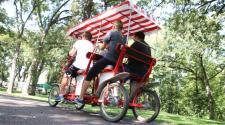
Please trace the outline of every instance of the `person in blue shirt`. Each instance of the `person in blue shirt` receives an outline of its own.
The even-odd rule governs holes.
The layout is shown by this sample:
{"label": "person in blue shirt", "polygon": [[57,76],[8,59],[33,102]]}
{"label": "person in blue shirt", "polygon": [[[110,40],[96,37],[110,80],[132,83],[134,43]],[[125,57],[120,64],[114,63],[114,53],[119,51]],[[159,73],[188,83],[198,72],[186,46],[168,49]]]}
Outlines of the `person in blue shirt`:
{"label": "person in blue shirt", "polygon": [[122,34],[123,23],[119,20],[113,23],[113,30],[107,33],[103,40],[103,44],[100,47],[100,49],[104,49],[107,48],[107,50],[103,58],[102,58],[95,63],[88,73],[84,81],[83,82],[81,92],[79,98],[77,98],[75,99],[75,103],[83,104],[84,103],[83,99],[86,92],[89,86],[91,80],[99,74],[107,65],[111,65],[115,66],[117,60],[119,56],[119,52],[116,51],[116,46],[118,43],[123,44],[127,43],[125,38]]}

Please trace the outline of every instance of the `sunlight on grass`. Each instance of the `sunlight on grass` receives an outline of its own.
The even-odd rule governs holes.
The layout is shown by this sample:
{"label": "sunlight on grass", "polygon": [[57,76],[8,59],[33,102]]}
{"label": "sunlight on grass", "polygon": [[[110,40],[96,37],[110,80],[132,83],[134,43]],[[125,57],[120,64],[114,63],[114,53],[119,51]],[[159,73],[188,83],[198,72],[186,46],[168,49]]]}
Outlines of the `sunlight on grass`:
{"label": "sunlight on grass", "polygon": [[0,87],[0,93],[5,93],[7,89],[7,88]]}
{"label": "sunlight on grass", "polygon": [[47,102],[48,100],[48,95],[35,94],[37,95],[35,96],[30,95],[28,96],[24,96],[20,94],[22,93],[13,93],[14,97],[15,96],[31,99],[34,100]]}
{"label": "sunlight on grass", "polygon": [[171,114],[163,112],[160,112],[160,113],[156,120],[160,122],[164,122],[169,123],[173,125],[225,125],[225,122],[213,121],[215,120],[202,119],[193,117],[183,116]]}

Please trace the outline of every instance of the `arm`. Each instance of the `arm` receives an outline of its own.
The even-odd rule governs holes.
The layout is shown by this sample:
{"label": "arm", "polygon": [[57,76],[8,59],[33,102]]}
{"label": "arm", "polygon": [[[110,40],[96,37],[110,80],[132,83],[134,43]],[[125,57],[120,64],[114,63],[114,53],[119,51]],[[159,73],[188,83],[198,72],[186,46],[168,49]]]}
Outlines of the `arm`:
{"label": "arm", "polygon": [[72,47],[68,54],[67,61],[67,62],[70,66],[75,60],[75,58],[77,51],[76,47],[79,46],[77,44],[79,43],[75,43]]}
{"label": "arm", "polygon": [[73,46],[71,50],[70,50],[68,54],[70,55],[68,56],[74,57],[77,51],[75,47]]}
{"label": "arm", "polygon": [[108,48],[108,44],[104,42],[103,43],[99,45],[99,47],[101,50],[105,50],[103,49]]}
{"label": "arm", "polygon": [[69,69],[69,68],[73,63],[75,59],[74,59],[77,51],[74,46],[73,46],[69,52],[67,56],[67,61],[65,66],[63,66],[63,70],[65,71]]}
{"label": "arm", "polygon": [[80,42],[79,40],[75,42],[70,50],[68,54],[68,56],[73,57],[75,57],[77,52],[77,48],[80,46],[81,42],[81,40]]}
{"label": "arm", "polygon": [[108,45],[111,39],[111,34],[112,36],[111,32],[108,32],[104,38],[103,37],[103,42],[100,46],[100,50],[101,48],[102,50],[109,47],[108,46]]}

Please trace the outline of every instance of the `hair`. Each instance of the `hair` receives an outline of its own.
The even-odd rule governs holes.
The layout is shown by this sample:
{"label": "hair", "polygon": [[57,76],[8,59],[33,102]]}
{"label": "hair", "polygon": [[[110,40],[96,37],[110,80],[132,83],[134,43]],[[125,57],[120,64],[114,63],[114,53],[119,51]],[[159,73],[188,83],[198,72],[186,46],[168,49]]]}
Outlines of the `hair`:
{"label": "hair", "polygon": [[116,29],[121,30],[122,30],[123,26],[123,24],[121,20],[118,20],[113,23],[115,25]]}
{"label": "hair", "polygon": [[83,37],[88,40],[91,41],[92,37],[92,34],[90,32],[86,31],[83,33]]}
{"label": "hair", "polygon": [[145,38],[145,34],[141,31],[137,31],[139,32],[135,32],[134,35],[135,36],[141,39],[142,40],[146,39]]}

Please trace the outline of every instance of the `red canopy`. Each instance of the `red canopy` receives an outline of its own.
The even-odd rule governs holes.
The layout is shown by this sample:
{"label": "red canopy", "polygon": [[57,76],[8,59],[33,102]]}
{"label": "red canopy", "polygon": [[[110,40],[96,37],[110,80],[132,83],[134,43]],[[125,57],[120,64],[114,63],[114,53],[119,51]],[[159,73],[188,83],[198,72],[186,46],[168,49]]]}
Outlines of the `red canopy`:
{"label": "red canopy", "polygon": [[134,4],[130,1],[126,1],[108,10],[82,22],[76,26],[68,30],[68,35],[76,39],[81,37],[81,34],[85,31],[89,31],[93,35],[93,39],[95,42],[98,38],[101,41],[107,32],[112,29],[112,23],[117,20],[121,20],[123,23],[123,34],[125,35],[129,34],[130,35],[138,31],[142,31],[146,33],[149,33],[160,29],[159,23],[153,18],[146,13],[140,8],[139,8]]}

